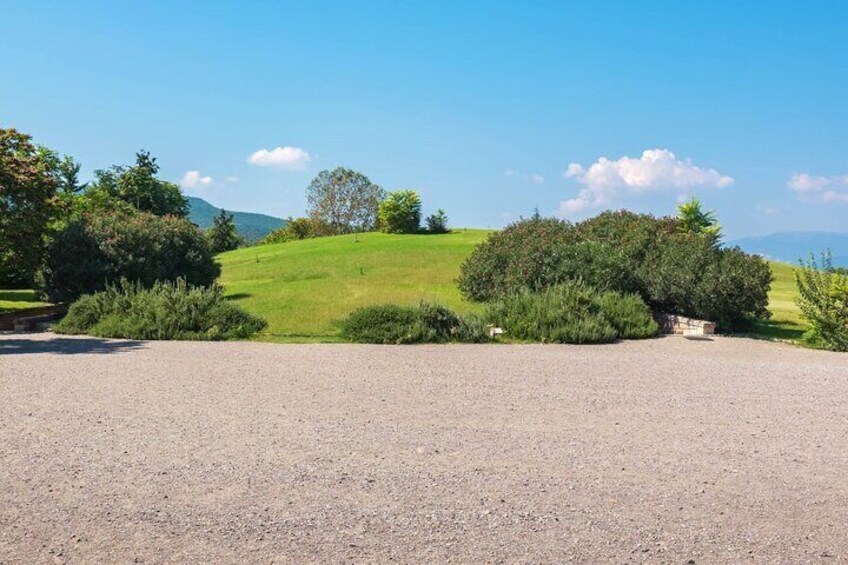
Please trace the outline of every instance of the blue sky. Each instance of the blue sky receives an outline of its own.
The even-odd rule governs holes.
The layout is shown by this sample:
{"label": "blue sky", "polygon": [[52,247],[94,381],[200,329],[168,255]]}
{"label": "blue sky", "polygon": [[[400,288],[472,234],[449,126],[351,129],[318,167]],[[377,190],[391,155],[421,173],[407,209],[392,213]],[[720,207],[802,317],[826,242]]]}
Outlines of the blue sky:
{"label": "blue sky", "polygon": [[78,158],[88,176],[94,169],[131,161],[137,148],[149,149],[158,157],[164,177],[185,184],[186,190],[223,207],[287,216],[304,213],[304,189],[319,170],[343,165],[359,170],[387,189],[416,188],[422,193],[426,212],[445,207],[454,226],[497,227],[534,209],[579,220],[605,208],[627,208],[660,214],[672,212],[678,200],[694,193],[718,212],[730,238],[788,230],[848,230],[848,7],[839,2],[288,2],[33,2],[1,0],[0,124],[31,133],[39,142]]}

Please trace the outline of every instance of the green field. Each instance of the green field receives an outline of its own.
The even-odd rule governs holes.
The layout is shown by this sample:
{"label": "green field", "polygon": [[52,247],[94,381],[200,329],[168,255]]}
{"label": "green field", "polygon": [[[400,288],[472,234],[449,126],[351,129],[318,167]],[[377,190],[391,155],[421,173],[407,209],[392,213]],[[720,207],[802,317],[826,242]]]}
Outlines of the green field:
{"label": "green field", "polygon": [[[393,235],[373,233],[314,239],[239,249],[218,256],[223,268],[221,280],[228,296],[249,311],[263,316],[270,326],[258,339],[282,342],[335,341],[339,339],[337,323],[353,310],[361,306],[380,303],[415,304],[422,300],[440,303],[459,311],[469,311],[477,306],[462,299],[455,284],[461,262],[488,233],[484,230],[468,230],[442,235]],[[754,332],[756,336],[772,339],[795,340],[800,338],[804,328],[795,301],[796,290],[791,265],[772,263],[775,278],[770,295],[771,320],[758,324]]]}
{"label": "green field", "polygon": [[258,339],[275,341],[334,341],[339,339],[336,323],[356,308],[376,303],[416,304],[422,300],[436,302],[460,311],[468,311],[476,307],[461,298],[455,283],[461,262],[488,233],[484,230],[463,230],[443,235],[394,235],[371,233],[323,238],[245,248],[222,254],[218,257],[223,267],[221,281],[228,296],[249,311],[263,316],[270,326]]}
{"label": "green field", "polygon": [[806,328],[799,309],[795,302],[797,297],[797,289],[794,277],[794,266],[784,263],[771,262],[770,264],[774,277],[769,295],[769,308],[772,313],[772,318],[767,321],[758,323],[754,333],[758,336],[773,339],[796,341],[801,338]]}
{"label": "green field", "polygon": [[4,313],[34,307],[47,305],[46,303],[39,301],[34,290],[0,290],[0,313]]}

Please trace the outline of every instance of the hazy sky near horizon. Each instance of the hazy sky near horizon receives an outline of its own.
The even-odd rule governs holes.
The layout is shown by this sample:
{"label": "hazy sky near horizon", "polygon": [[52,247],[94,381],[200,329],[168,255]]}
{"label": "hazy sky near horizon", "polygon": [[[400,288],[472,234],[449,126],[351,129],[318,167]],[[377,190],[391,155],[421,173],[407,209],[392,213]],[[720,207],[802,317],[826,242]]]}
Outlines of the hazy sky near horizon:
{"label": "hazy sky near horizon", "polygon": [[0,0],[0,125],[29,133],[39,142],[80,160],[88,177],[94,169],[131,162],[135,151],[144,147],[158,157],[162,176],[221,207],[286,216],[304,214],[304,189],[319,170],[342,165],[359,170],[387,189],[415,188],[422,193],[426,213],[442,206],[455,226],[498,227],[534,210],[578,220],[610,207],[669,214],[680,200],[694,193],[718,213],[730,238],[790,230],[848,231],[848,6],[843,2],[469,2],[396,1],[342,2],[33,2]]}

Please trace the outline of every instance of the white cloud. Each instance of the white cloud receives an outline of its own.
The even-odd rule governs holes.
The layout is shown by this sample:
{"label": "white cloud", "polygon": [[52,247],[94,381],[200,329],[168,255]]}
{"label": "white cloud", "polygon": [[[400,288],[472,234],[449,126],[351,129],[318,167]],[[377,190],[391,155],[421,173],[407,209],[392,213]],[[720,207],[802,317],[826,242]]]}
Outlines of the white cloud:
{"label": "white cloud", "polygon": [[180,185],[184,188],[190,188],[201,187],[210,185],[213,181],[212,176],[201,176],[200,172],[196,170],[188,171],[181,177]]}
{"label": "white cloud", "polygon": [[800,173],[792,176],[786,185],[797,194],[800,200],[807,202],[836,203],[848,203],[848,175],[832,176],[819,176]]}
{"label": "white cloud", "polygon": [[634,194],[667,190],[677,192],[679,197],[696,188],[723,188],[732,184],[734,179],[720,173],[714,169],[705,169],[695,165],[690,159],[679,160],[672,151],[661,149],[650,149],[644,151],[639,158],[628,157],[612,160],[602,157],[586,168],[577,163],[571,163],[563,174],[563,178],[572,178],[586,187],[581,189],[577,197],[561,202],[559,208],[560,215],[569,215],[592,208],[597,208],[608,205],[621,195]]}
{"label": "white cloud", "polygon": [[235,176],[228,176],[230,177],[226,177],[225,181],[228,183],[233,184],[237,183],[240,181],[239,177]]}
{"label": "white cloud", "polygon": [[509,168],[507,168],[504,173],[506,177],[514,177],[519,178],[523,180],[527,180],[535,184],[543,184],[545,180],[544,176],[537,174],[532,174],[524,173],[520,171]]}
{"label": "white cloud", "polygon": [[286,146],[284,147],[277,147],[271,150],[261,149],[251,154],[247,159],[248,163],[260,166],[275,167],[290,170],[304,170],[312,159],[307,151],[297,147]]}

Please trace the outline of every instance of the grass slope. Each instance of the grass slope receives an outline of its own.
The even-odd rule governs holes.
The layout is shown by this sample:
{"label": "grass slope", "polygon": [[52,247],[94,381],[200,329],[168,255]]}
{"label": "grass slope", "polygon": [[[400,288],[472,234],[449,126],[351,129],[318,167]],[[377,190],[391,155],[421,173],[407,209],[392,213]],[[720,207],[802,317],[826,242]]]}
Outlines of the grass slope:
{"label": "grass slope", "polygon": [[772,318],[767,321],[757,323],[754,332],[757,336],[773,339],[788,340],[800,340],[807,326],[796,303],[798,292],[794,277],[795,267],[787,263],[769,262],[774,278],[769,295],[769,308],[772,313]]}
{"label": "grass slope", "polygon": [[[482,230],[470,230],[441,235],[392,235],[373,233],[307,240],[240,249],[219,255],[223,268],[221,280],[228,296],[251,312],[263,316],[270,326],[259,338],[274,341],[334,341],[339,339],[336,323],[357,307],[378,303],[415,304],[422,300],[437,302],[460,311],[472,310],[476,306],[461,298],[455,283],[461,262],[489,232]],[[754,331],[755,336],[773,339],[796,340],[802,336],[804,325],[795,302],[796,290],[791,264],[771,263],[775,278],[770,295],[771,320],[758,324]]]}
{"label": "grass slope", "polygon": [[246,248],[220,254],[219,259],[223,267],[221,281],[230,297],[249,311],[263,316],[270,326],[259,338],[274,341],[333,341],[339,339],[336,323],[358,307],[379,303],[416,304],[422,300],[433,301],[463,312],[473,309],[474,305],[463,300],[455,284],[461,262],[489,232],[482,230],[467,230],[441,235],[393,235],[374,233],[331,237]]}
{"label": "grass slope", "polygon": [[38,300],[35,291],[31,290],[0,290],[0,313],[11,312],[28,308],[43,306],[48,304]]}

